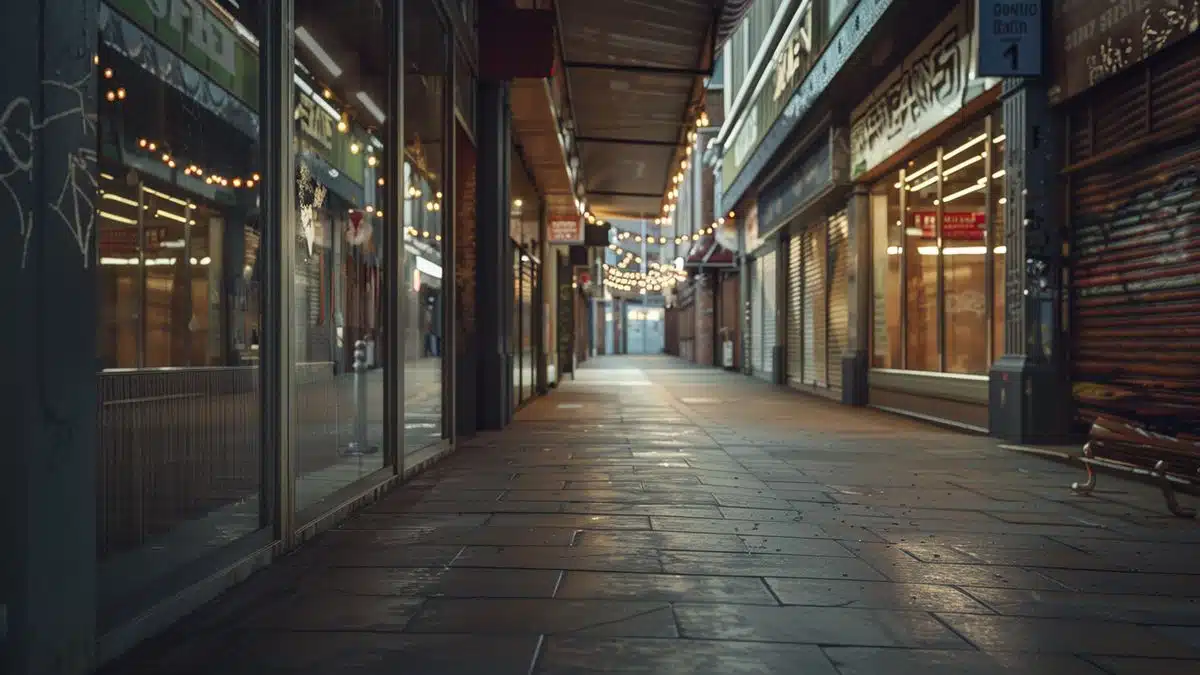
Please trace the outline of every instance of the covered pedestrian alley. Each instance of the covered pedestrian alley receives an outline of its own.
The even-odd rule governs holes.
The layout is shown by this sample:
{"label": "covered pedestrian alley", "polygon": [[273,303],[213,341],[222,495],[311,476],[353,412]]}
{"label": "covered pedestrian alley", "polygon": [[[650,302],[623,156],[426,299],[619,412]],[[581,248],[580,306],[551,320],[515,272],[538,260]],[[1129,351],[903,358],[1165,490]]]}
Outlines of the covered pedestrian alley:
{"label": "covered pedestrian alley", "polygon": [[1110,478],[1093,497],[1074,497],[1068,488],[1080,470],[1002,448],[996,442],[869,410],[844,407],[743,377],[665,357],[599,357],[553,394],[526,407],[509,430],[479,437],[429,471],[267,569],[109,668],[110,673],[198,674],[347,673],[574,675],[586,673],[797,674],[1006,673],[1069,675],[1179,675],[1200,673],[1200,530],[1165,513],[1155,491]]}

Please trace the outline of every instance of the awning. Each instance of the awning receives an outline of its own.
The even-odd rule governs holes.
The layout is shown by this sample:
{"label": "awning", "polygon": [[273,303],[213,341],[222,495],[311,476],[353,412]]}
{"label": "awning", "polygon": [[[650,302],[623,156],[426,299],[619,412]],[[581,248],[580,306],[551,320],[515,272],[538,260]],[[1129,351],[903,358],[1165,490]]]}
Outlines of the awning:
{"label": "awning", "polygon": [[557,7],[567,95],[589,209],[599,218],[653,218],[659,215],[673,170],[681,160],[688,125],[698,116],[703,97],[703,78],[711,75],[715,46],[728,36],[752,0],[566,0],[558,0]]}
{"label": "awning", "polygon": [[713,235],[705,235],[698,241],[693,246],[685,260],[685,267],[731,267],[735,265],[736,261],[734,253],[720,244]]}

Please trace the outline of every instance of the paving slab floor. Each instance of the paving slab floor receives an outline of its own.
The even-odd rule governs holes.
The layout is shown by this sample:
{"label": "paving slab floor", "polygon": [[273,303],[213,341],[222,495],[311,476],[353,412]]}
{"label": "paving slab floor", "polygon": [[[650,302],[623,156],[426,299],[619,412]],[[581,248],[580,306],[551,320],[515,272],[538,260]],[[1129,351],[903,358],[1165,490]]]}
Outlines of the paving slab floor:
{"label": "paving slab floor", "polygon": [[595,673],[689,674],[920,675],[1200,675],[1200,526],[1168,515],[1157,492],[1147,486],[1103,476],[1094,497],[1077,497],[1067,488],[1081,470],[1003,449],[996,440],[943,429],[874,410],[850,408],[737,375],[661,357],[595,358],[555,392],[523,409],[509,430],[472,439],[439,465],[278,562],[108,668],[108,672],[166,675],[374,674],[435,675],[581,675]]}

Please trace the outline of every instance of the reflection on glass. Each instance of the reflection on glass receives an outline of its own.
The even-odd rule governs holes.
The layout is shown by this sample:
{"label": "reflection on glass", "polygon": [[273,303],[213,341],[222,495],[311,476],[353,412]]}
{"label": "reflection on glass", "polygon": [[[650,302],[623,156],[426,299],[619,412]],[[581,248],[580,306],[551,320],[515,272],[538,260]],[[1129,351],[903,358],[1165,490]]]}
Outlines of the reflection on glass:
{"label": "reflection on glass", "polygon": [[994,252],[993,269],[994,280],[993,307],[993,335],[992,356],[993,360],[999,359],[1005,352],[1006,274],[1006,208],[1007,200],[1005,170],[1005,135],[1002,113],[998,111],[992,116],[991,168],[992,172],[992,234],[991,238]]}
{"label": "reflection on glass", "polygon": [[444,181],[446,93],[448,67],[446,30],[431,0],[408,0],[403,5],[405,63],[404,130],[405,276],[407,292],[403,316],[406,327],[404,426],[404,449],[406,457],[441,442],[444,435],[442,408],[442,365],[444,337],[444,288],[454,280],[443,278],[444,253],[443,240],[449,218],[443,207],[447,186]]}
{"label": "reflection on glass", "polygon": [[944,272],[944,305],[946,365],[947,372],[979,375],[986,374],[989,365],[986,280],[987,267],[986,248],[987,198],[988,178],[986,174],[987,134],[982,120],[950,138],[944,147],[943,164],[943,206],[942,221]]}
{"label": "reflection on glass", "polygon": [[904,177],[904,188],[906,192],[906,219],[903,252],[907,295],[906,368],[913,370],[940,371],[937,326],[937,251],[938,165],[936,148],[907,163]]}
{"label": "reflection on glass", "polygon": [[293,242],[295,261],[292,329],[295,399],[294,465],[296,473],[296,509],[301,511],[384,466],[384,370],[390,366],[384,348],[382,290],[385,281],[383,209],[387,187],[381,182],[385,153],[395,150],[385,143],[383,102],[388,100],[386,72],[382,67],[349,74],[350,65],[374,63],[387,39],[372,0],[352,0],[333,7],[317,0],[297,0],[295,119],[297,236]]}
{"label": "reflection on glass", "polygon": [[[872,186],[870,208],[872,232],[874,308],[873,367],[939,371],[942,367],[940,346],[944,346],[946,372],[983,376],[1004,348],[1005,174],[1003,164],[1004,135],[999,111],[991,116],[991,139],[988,135],[988,120],[976,121],[906,165],[900,177],[891,176]],[[938,260],[942,261],[944,345],[938,345]],[[988,265],[989,238],[995,263]],[[988,297],[989,275],[992,275],[992,297]],[[899,345],[901,334],[908,345],[904,351]],[[897,215],[902,203],[905,217]],[[989,218],[994,232],[987,233]],[[902,304],[900,288],[907,296]],[[989,310],[995,318],[989,326]]]}
{"label": "reflection on glass", "polygon": [[512,259],[512,292],[511,305],[514,318],[511,323],[508,351],[512,358],[511,372],[512,400],[511,407],[515,410],[523,400],[521,395],[522,385],[522,352],[520,348],[522,337],[523,324],[520,317],[523,278],[521,258],[523,254],[521,250],[515,242],[510,242],[510,247]]}
{"label": "reflection on glass", "polygon": [[[259,507],[262,462],[259,375],[259,243],[257,89],[226,67],[240,55],[255,73],[255,51],[247,36],[257,35],[256,2],[228,14],[200,5],[211,49],[179,52],[162,43],[154,10],[123,15],[100,3],[100,43],[94,58],[100,97],[98,109],[97,291],[98,295],[99,435],[97,466],[97,542],[101,629],[169,594],[173,589],[150,590],[169,576],[263,528]],[[112,46],[123,36],[158,52],[166,60],[152,68]],[[218,90],[229,101],[219,108],[210,103]],[[164,73],[181,73],[167,82]]]}
{"label": "reflection on glass", "polygon": [[873,276],[873,347],[872,368],[902,368],[900,325],[901,321],[900,287],[902,252],[904,241],[904,225],[901,216],[901,179],[899,173],[890,176],[873,187],[870,198],[873,262],[875,272]]}
{"label": "reflection on glass", "polygon": [[528,254],[523,252],[521,256],[521,291],[519,308],[521,328],[520,348],[521,364],[521,398],[522,402],[529,400],[533,394],[536,364],[534,349],[533,303],[534,293],[534,262]]}

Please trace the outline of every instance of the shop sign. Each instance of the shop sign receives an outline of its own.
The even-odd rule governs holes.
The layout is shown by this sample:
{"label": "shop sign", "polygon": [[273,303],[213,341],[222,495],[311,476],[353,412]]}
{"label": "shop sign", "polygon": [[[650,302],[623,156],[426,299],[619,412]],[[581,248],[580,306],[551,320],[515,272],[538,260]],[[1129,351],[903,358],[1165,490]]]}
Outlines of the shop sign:
{"label": "shop sign", "polygon": [[185,60],[250,105],[256,105],[256,91],[252,84],[257,78],[258,59],[254,46],[246,45],[229,23],[210,8],[205,0],[105,0],[108,4],[176,52]]}
{"label": "shop sign", "polygon": [[972,39],[964,6],[954,12],[862,103],[853,111],[851,129],[852,176],[857,177],[882,163],[910,142],[962,109],[966,103],[984,92],[999,80],[981,80],[975,76],[972,64]]}
{"label": "shop sign", "polygon": [[[953,212],[947,211],[942,214],[942,236],[944,240],[967,241],[983,241],[986,229],[986,214],[982,212]],[[922,238],[929,239],[935,239],[937,235],[937,211],[917,211],[913,212],[914,226],[919,227],[922,233]]]}
{"label": "shop sign", "polygon": [[[847,171],[835,172],[834,134],[831,129],[831,133],[821,138],[814,148],[792,166],[783,177],[763,189],[758,202],[758,216],[759,226],[763,231],[770,232],[787,222],[796,214],[812,204],[815,200],[834,186],[839,174],[844,178]],[[845,154],[841,153],[844,162]]]}
{"label": "shop sign", "polygon": [[584,227],[584,221],[578,216],[552,216],[548,225],[548,244],[582,244],[585,238]]}
{"label": "shop sign", "polygon": [[979,42],[977,53],[979,72],[984,75],[998,77],[1036,77],[1042,74],[1042,50],[1044,17],[1043,0],[979,0],[977,14]]}
{"label": "shop sign", "polygon": [[1200,29],[1200,0],[1055,0],[1053,12],[1051,53],[1054,75],[1050,95],[1054,102],[1061,102],[1142,61]]}
{"label": "shop sign", "polygon": [[853,6],[846,20],[841,23],[837,33],[825,44],[821,53],[790,97],[780,101],[780,112],[776,115],[752,154],[731,181],[727,173],[722,201],[722,211],[734,208],[744,195],[774,154],[781,148],[849,60],[895,0],[859,0]]}
{"label": "shop sign", "polygon": [[333,118],[323,110],[319,108],[317,103],[310,97],[301,93],[298,97],[295,113],[295,118],[299,121],[300,131],[313,140],[326,150],[332,150],[334,141],[335,124]]}
{"label": "shop sign", "polygon": [[763,75],[763,84],[742,117],[741,126],[727,143],[722,169],[724,183],[728,185],[734,180],[769,128],[782,111],[789,97],[807,73],[811,64],[811,3],[806,2],[793,18],[792,23]]}

